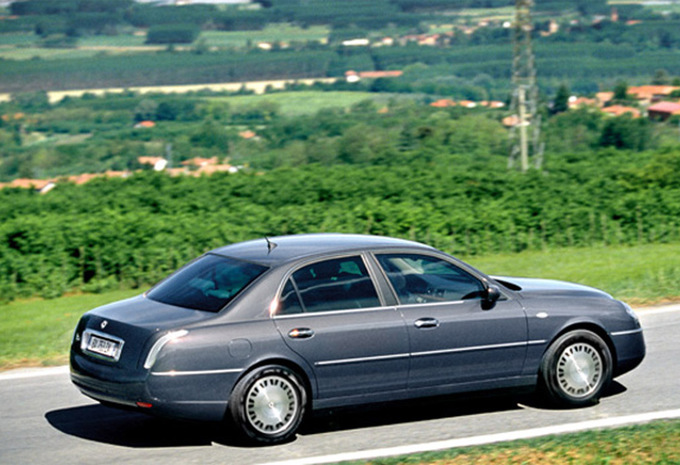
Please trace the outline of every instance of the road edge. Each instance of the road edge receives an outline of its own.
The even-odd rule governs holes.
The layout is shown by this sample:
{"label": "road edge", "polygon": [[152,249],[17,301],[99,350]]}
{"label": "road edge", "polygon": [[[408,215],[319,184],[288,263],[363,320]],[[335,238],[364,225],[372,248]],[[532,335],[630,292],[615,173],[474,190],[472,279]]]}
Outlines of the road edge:
{"label": "road edge", "polygon": [[680,418],[680,409],[669,410],[579,422],[501,433],[402,446],[313,457],[274,462],[267,462],[259,465],[318,465],[392,457],[450,449],[483,445],[527,439],[599,429],[604,429],[648,423],[654,421]]}

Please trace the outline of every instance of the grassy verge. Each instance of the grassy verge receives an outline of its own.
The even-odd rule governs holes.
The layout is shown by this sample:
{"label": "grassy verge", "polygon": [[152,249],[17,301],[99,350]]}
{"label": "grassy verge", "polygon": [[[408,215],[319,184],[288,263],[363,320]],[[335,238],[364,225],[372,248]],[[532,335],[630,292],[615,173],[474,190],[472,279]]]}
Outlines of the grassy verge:
{"label": "grassy verge", "polygon": [[7,369],[22,366],[45,366],[63,364],[67,361],[69,343],[76,324],[82,314],[86,311],[101,305],[139,294],[139,290],[112,291],[105,294],[69,296],[51,300],[34,299],[25,301],[18,301],[0,306],[0,369]]}
{"label": "grassy verge", "polygon": [[495,275],[550,278],[580,283],[602,289],[619,299],[625,300],[633,304],[644,304],[680,300],[680,263],[677,258],[680,254],[680,244],[648,244],[639,246],[595,247],[523,252],[519,254],[501,254],[463,259],[488,274]]}
{"label": "grassy verge", "polygon": [[591,431],[470,448],[464,448],[399,457],[374,460],[369,462],[352,462],[353,464],[390,465],[412,464],[431,465],[464,465],[477,464],[492,465],[547,464],[557,465],[568,464],[606,464],[613,465],[636,464],[680,464],[680,421],[674,421],[661,421],[649,424],[608,430]]}
{"label": "grassy verge", "polygon": [[[680,300],[680,264],[677,259],[680,254],[680,244],[659,244],[630,247],[607,247],[523,252],[519,254],[505,254],[477,257],[469,257],[465,260],[489,274],[498,275],[540,277],[566,280],[585,284],[603,289],[616,297],[635,304],[646,304],[671,300]],[[72,331],[81,314],[90,309],[104,304],[138,294],[140,290],[126,290],[94,295],[79,295],[50,300],[35,299],[0,305],[0,369],[22,366],[51,365],[65,363]]]}

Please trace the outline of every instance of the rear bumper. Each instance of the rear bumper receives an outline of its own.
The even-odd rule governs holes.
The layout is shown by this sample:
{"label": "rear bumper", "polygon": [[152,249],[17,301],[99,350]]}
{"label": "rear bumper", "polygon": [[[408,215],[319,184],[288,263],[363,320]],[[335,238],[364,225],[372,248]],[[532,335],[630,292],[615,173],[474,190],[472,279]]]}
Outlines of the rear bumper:
{"label": "rear bumper", "polygon": [[105,404],[125,409],[132,409],[157,416],[192,420],[209,421],[221,421],[224,417],[227,406],[226,395],[224,400],[207,400],[185,399],[181,393],[186,392],[183,388],[173,397],[174,379],[163,379],[153,376],[146,370],[130,374],[125,374],[114,366],[100,364],[80,355],[72,355],[70,377],[72,382],[84,395]]}

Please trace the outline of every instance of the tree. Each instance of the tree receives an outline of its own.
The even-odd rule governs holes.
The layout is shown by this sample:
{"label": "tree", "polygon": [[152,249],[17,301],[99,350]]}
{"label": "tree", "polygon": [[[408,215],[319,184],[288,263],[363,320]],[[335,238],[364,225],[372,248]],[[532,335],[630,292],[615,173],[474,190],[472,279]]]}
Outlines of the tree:
{"label": "tree", "polygon": [[625,101],[629,100],[628,87],[627,83],[623,81],[619,81],[614,88],[614,95],[613,99],[617,101]]}
{"label": "tree", "polygon": [[671,77],[667,70],[663,69],[657,69],[654,74],[652,81],[652,85],[667,85],[671,82]]}
{"label": "tree", "polygon": [[628,149],[641,151],[648,147],[651,136],[650,126],[647,120],[641,118],[635,119],[627,114],[625,115],[608,119],[605,123],[603,127],[600,139],[600,145],[604,147],[611,146],[620,149]]}
{"label": "tree", "polygon": [[187,43],[193,43],[200,33],[200,29],[197,26],[189,24],[172,24],[168,25],[160,25],[150,27],[147,36],[146,44],[164,44]]}
{"label": "tree", "polygon": [[564,112],[568,110],[569,106],[570,91],[567,85],[563,83],[559,87],[556,94],[555,98],[553,102],[552,111],[553,114],[556,114]]}
{"label": "tree", "polygon": [[146,120],[151,120],[155,119],[158,107],[158,103],[152,100],[148,99],[144,99],[136,106],[135,111],[134,120],[138,122]]}
{"label": "tree", "polygon": [[12,102],[19,106],[20,109],[27,112],[38,112],[43,111],[49,108],[49,101],[47,93],[44,91],[39,91],[35,92],[30,92],[14,94],[11,95]]}

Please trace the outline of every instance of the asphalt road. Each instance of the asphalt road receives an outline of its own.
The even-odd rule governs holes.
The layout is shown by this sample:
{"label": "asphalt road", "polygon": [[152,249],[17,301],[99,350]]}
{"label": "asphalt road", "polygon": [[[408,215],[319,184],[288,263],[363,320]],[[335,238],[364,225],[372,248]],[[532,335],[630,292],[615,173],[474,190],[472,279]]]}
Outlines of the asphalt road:
{"label": "asphalt road", "polygon": [[462,438],[645,413],[680,409],[680,343],[680,306],[640,312],[647,342],[648,356],[639,368],[617,379],[599,405],[579,410],[558,410],[546,408],[531,398],[504,397],[465,399],[455,397],[417,402],[389,404],[356,410],[344,410],[318,415],[306,422],[296,440],[281,446],[253,448],[236,443],[217,426],[168,421],[103,407],[84,397],[71,384],[65,370],[35,372],[25,369],[0,375],[0,464],[87,464],[102,462],[119,464],[254,464]]}

